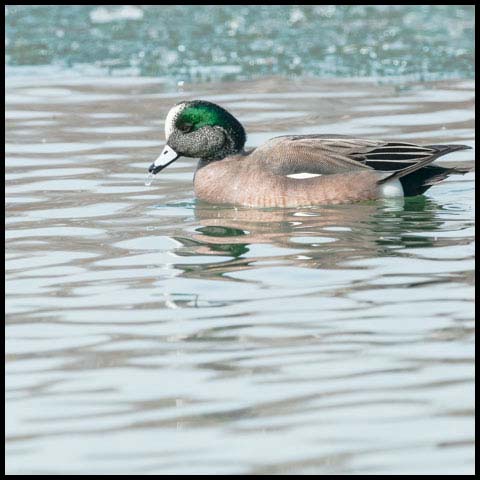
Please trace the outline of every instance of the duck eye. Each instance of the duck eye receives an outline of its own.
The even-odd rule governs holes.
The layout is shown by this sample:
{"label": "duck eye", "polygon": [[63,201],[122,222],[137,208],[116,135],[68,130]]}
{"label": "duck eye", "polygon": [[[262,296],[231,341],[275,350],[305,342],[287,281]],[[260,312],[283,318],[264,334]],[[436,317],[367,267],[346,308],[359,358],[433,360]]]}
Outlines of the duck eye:
{"label": "duck eye", "polygon": [[181,125],[180,124],[179,129],[184,133],[189,133],[193,128],[193,124],[189,123],[185,123]]}

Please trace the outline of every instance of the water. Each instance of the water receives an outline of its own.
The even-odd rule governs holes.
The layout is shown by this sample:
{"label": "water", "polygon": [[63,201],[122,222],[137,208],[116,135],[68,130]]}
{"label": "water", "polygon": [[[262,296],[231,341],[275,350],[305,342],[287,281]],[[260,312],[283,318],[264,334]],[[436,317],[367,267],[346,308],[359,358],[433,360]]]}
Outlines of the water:
{"label": "water", "polygon": [[[247,127],[249,147],[281,134],[338,133],[423,143],[459,143],[474,146],[474,6],[93,6],[7,6],[6,15],[6,473],[15,474],[472,474],[474,457],[474,172],[452,177],[420,197],[324,207],[289,209],[252,209],[210,205],[195,201],[192,186],[194,160],[180,159],[152,179],[145,173],[163,147],[164,118],[173,103],[200,97],[228,107]],[[438,163],[474,167],[474,150],[453,153]]]}
{"label": "water", "polygon": [[[196,203],[192,187],[194,161],[182,158],[160,173],[151,187],[144,186],[145,172],[163,147],[163,121],[170,106],[181,99],[200,98],[220,103],[235,113],[249,132],[248,146],[256,146],[274,135],[333,132],[424,143],[460,143],[474,146],[474,83],[467,80],[394,86],[362,81],[270,78],[248,81],[186,85],[179,91],[155,78],[18,76],[7,77],[6,98],[6,453],[8,474],[213,474],[313,474],[473,474],[474,410],[474,173],[453,177],[416,198],[314,208],[257,210]],[[440,163],[473,166],[473,150],[454,153]]]}
{"label": "water", "polygon": [[36,67],[53,65],[86,74],[96,72],[124,75],[159,76],[177,82],[215,79],[238,80],[268,75],[342,77],[406,78],[417,81],[474,77],[474,56],[475,10],[473,5],[363,5],[273,6],[269,5],[239,6],[226,5],[204,6],[70,5],[31,6],[13,5],[6,9],[6,56],[10,72],[19,66]]}
{"label": "water", "polygon": [[153,173],[148,173],[145,178],[145,182],[144,180],[145,186],[151,186],[154,180],[155,176]]}

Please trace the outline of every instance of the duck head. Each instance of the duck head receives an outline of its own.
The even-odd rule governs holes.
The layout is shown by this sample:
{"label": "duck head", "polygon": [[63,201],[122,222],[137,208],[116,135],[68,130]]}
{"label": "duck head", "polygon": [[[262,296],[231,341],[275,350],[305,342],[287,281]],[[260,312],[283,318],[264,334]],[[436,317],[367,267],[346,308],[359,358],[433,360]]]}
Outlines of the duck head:
{"label": "duck head", "polygon": [[165,128],[166,144],[161,154],[149,168],[149,173],[156,174],[182,156],[186,157],[199,158],[205,161],[220,160],[228,156],[242,151],[246,140],[245,130],[235,117],[218,105],[206,101],[195,100],[182,102],[176,105],[168,112],[165,122]]}

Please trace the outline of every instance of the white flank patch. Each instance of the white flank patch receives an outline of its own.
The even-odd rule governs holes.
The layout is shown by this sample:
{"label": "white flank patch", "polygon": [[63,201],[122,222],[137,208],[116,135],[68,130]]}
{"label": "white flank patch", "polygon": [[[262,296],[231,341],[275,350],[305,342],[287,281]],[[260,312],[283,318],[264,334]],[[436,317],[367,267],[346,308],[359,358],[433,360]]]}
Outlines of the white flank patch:
{"label": "white flank patch", "polygon": [[165,132],[166,140],[168,141],[169,136],[170,136],[174,129],[174,124],[175,120],[180,112],[184,109],[186,105],[182,103],[171,108],[167,115],[166,119],[165,120]]}
{"label": "white flank patch", "polygon": [[403,197],[404,195],[404,191],[402,186],[400,180],[396,179],[386,183],[382,185],[381,192],[383,198]]}
{"label": "white flank patch", "polygon": [[287,177],[297,179],[305,179],[310,178],[317,177],[321,176],[321,174],[317,174],[309,173],[303,172],[305,173],[301,173],[286,175]]}

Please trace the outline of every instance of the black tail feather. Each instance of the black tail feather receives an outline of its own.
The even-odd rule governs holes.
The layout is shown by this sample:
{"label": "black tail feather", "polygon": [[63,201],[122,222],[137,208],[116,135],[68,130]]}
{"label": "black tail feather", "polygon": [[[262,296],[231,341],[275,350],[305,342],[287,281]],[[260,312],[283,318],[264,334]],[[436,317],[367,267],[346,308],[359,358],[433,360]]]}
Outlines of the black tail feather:
{"label": "black tail feather", "polygon": [[401,183],[404,191],[404,196],[413,196],[422,194],[432,186],[446,179],[450,174],[464,174],[472,170],[469,168],[458,167],[448,168],[429,165],[427,166],[415,171],[400,178]]}

